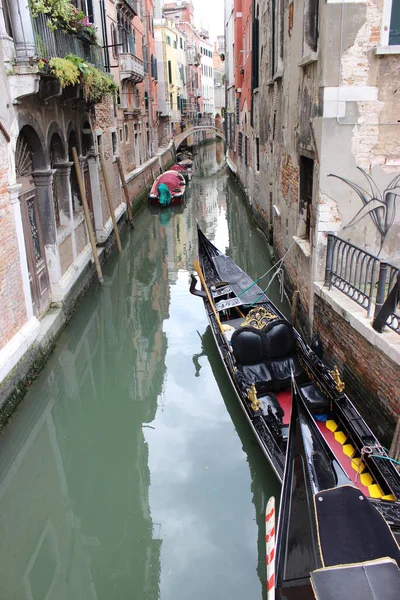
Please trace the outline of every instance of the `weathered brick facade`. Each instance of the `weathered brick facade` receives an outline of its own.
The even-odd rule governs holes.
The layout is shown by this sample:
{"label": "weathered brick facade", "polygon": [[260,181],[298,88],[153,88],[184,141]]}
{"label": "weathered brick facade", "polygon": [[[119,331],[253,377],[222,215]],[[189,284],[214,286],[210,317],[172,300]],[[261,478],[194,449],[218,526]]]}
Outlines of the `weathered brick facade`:
{"label": "weathered brick facade", "polygon": [[21,277],[20,256],[16,235],[15,221],[7,187],[8,183],[8,166],[7,145],[3,137],[0,141],[0,259],[0,308],[1,312],[0,325],[0,349],[7,343],[26,321],[27,317]]}
{"label": "weathered brick facade", "polygon": [[314,321],[313,326],[314,334],[318,334],[324,347],[325,357],[332,366],[337,366],[346,385],[346,389],[360,411],[374,429],[379,438],[389,443],[400,412],[400,388],[398,384],[399,366],[352,327],[346,319],[345,315],[341,315],[321,298],[315,294],[314,307]]}

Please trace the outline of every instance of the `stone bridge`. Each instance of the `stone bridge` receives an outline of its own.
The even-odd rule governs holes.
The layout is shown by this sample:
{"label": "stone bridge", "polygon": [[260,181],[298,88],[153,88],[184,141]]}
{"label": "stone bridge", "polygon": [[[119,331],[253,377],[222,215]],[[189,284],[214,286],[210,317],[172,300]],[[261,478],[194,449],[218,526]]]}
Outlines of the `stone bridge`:
{"label": "stone bridge", "polygon": [[201,125],[197,126],[194,126],[180,134],[175,136],[174,140],[176,151],[179,147],[183,141],[195,133],[199,131],[211,131],[215,132],[216,136],[220,138],[225,141],[225,135],[222,129],[217,128],[211,125]]}

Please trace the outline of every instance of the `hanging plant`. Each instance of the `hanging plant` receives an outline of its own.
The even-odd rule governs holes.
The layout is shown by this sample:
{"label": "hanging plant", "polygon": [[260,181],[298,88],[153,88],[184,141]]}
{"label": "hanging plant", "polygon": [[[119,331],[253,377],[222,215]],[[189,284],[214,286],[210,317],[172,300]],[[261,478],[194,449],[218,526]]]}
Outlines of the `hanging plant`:
{"label": "hanging plant", "polygon": [[82,11],[78,9],[66,0],[30,0],[31,12],[33,17],[36,18],[43,14],[47,16],[46,26],[53,32],[59,29],[68,33],[72,33],[83,34],[88,41],[93,44],[97,44],[97,27],[89,21],[88,17]]}
{"label": "hanging plant", "polygon": [[83,93],[84,97],[87,102],[95,103],[100,102],[105,95],[115,95],[118,88],[112,76],[104,73],[92,65],[86,62],[81,58],[73,54],[69,54],[64,58],[54,58],[49,61],[49,65],[50,73],[54,75],[59,81],[62,88],[64,88],[78,83],[82,85]]}

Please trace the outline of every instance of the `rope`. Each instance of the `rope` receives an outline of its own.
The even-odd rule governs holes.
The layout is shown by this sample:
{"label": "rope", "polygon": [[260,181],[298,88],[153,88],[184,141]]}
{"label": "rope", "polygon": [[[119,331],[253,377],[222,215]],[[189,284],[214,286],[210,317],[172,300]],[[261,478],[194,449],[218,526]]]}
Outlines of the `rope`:
{"label": "rope", "polygon": [[383,459],[388,460],[398,465],[400,465],[400,461],[399,461],[388,456],[371,454],[370,456],[369,454],[369,458],[376,457],[374,458],[379,458]]}
{"label": "rope", "polygon": [[261,279],[273,269],[280,265],[270,280],[266,288],[262,292],[258,298],[251,304],[246,306],[250,308],[257,304],[263,296],[267,291],[277,275],[282,274],[282,278],[280,283],[280,287],[281,299],[283,299],[283,293],[284,289],[283,282],[283,273],[282,266],[284,259],[295,243],[294,241],[285,253],[280,260],[276,263],[263,275],[251,285],[246,289],[241,292],[238,296],[239,297],[246,291],[252,287]]}

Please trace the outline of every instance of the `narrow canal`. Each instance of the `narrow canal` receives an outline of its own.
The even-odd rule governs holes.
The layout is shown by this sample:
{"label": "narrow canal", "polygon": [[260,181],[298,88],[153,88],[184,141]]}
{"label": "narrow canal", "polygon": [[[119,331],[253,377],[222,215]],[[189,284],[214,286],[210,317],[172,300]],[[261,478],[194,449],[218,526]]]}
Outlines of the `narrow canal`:
{"label": "narrow canal", "polygon": [[[188,281],[196,251],[196,220],[218,247],[227,252],[255,278],[266,271],[270,262],[265,240],[250,221],[239,193],[223,168],[223,145],[217,142],[197,149],[195,171],[184,210],[152,214],[145,208],[137,218],[134,231],[123,233],[123,255],[114,254],[104,267],[105,285],[93,284],[60,339],[55,350],[0,439],[0,596],[2,600],[158,600],[256,600],[265,597],[265,559],[264,520],[266,500],[271,495],[279,496],[279,486],[257,446],[232,393],[211,336],[201,300],[188,294]],[[279,302],[278,284],[269,291],[275,302]]]}

